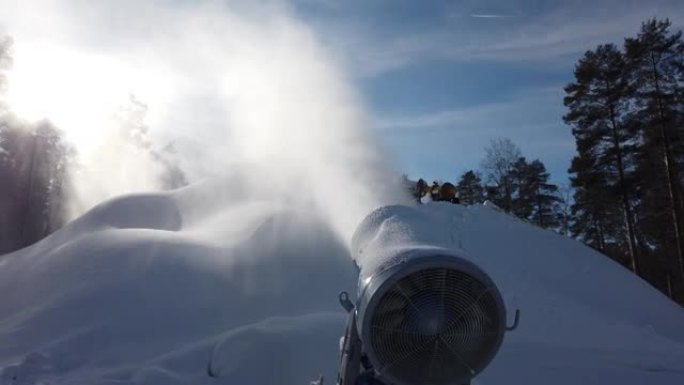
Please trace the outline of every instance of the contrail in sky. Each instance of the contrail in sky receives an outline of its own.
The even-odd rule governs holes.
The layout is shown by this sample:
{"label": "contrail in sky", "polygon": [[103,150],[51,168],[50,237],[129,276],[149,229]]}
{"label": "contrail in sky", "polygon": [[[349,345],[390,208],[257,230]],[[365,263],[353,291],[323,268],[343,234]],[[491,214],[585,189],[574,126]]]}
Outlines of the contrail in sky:
{"label": "contrail in sky", "polygon": [[509,14],[471,14],[470,17],[477,18],[510,18],[519,17],[519,15]]}

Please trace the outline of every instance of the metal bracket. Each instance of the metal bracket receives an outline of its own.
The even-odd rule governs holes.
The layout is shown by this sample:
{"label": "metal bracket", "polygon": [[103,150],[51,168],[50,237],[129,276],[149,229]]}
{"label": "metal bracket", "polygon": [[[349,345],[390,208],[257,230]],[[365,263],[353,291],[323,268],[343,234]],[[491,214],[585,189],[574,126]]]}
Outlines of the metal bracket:
{"label": "metal bracket", "polygon": [[515,330],[518,326],[520,317],[520,310],[518,309],[516,309],[513,323],[511,326],[507,326],[506,329],[507,331],[511,331]]}
{"label": "metal bracket", "polygon": [[349,313],[354,310],[355,306],[354,305],[349,298],[349,296],[347,292],[346,291],[342,291],[339,295],[339,301],[342,307]]}
{"label": "metal bracket", "polygon": [[218,373],[214,372],[214,371],[212,367],[212,360],[211,358],[207,366],[207,375],[212,378],[218,378]]}

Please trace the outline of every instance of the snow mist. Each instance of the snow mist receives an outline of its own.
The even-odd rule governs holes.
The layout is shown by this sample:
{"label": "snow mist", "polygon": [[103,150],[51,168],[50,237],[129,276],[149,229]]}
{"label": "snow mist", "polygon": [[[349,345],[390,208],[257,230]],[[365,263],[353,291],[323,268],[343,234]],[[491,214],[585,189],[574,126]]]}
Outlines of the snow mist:
{"label": "snow mist", "polygon": [[[149,127],[149,141],[159,149],[170,142],[189,181],[240,174],[259,199],[272,199],[286,204],[303,203],[314,208],[316,214],[329,221],[345,243],[363,217],[375,207],[402,199],[394,176],[369,134],[364,111],[340,69],[336,67],[309,29],[295,17],[287,4],[281,2],[203,1],[190,3],[165,1],[44,1],[42,7],[17,0],[6,6],[0,18],[0,31],[15,38],[15,66],[10,78],[8,99],[18,115],[33,119],[48,118],[64,131],[81,153],[73,182],[73,205],[75,215],[110,197],[129,192],[157,190],[161,187],[161,170],[151,155],[130,144],[120,128],[134,123],[144,134]],[[112,120],[131,105],[137,106],[144,105],[144,120],[137,115]],[[230,184],[215,184],[223,189],[239,188]],[[40,9],[40,20],[30,16]]]}

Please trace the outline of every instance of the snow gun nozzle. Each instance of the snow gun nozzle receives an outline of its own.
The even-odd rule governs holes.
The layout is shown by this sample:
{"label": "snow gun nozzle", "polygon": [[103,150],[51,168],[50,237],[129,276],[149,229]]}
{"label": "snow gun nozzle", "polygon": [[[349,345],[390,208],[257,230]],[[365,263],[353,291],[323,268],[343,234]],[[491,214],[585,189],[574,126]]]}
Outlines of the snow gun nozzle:
{"label": "snow gun nozzle", "polygon": [[424,230],[433,226],[411,207],[401,206],[387,206],[369,214],[357,229],[352,241],[352,255],[359,271],[356,301],[352,304],[346,294],[339,300],[349,313],[346,332],[341,344],[341,358],[337,385],[379,384],[390,385],[414,385],[427,383],[437,385],[467,385],[488,366],[498,352],[506,331],[515,329],[520,318],[517,310],[513,323],[509,326],[502,296],[494,282],[482,268],[469,260],[465,252],[450,249],[446,243]]}

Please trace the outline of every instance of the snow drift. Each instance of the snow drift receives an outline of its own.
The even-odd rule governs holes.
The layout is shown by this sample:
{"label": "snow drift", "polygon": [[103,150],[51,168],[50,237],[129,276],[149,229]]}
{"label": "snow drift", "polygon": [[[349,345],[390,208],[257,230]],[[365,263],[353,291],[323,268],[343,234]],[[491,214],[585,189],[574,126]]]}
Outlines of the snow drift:
{"label": "snow drift", "polygon": [[[335,380],[339,337],[343,333],[345,314],[336,301],[339,290],[354,291],[358,275],[346,243],[306,202],[251,198],[229,181],[190,186],[170,193],[129,195],[105,202],[38,244],[0,258],[0,384],[164,384],[303,384],[323,373],[328,384]],[[415,207],[387,206],[372,213],[358,226],[354,245],[406,247],[417,241],[453,249],[484,269],[498,285],[509,309],[521,309],[520,329],[506,335],[500,354],[476,382],[483,384],[527,383],[531,384],[684,383],[684,311],[655,290],[613,262],[577,242],[509,217],[490,206],[469,206],[434,203]],[[206,367],[211,359],[218,378],[209,378]],[[363,255],[373,259],[372,247]]]}

